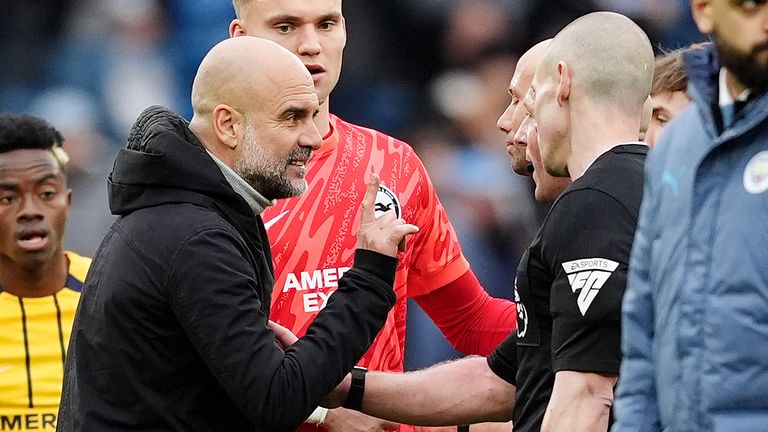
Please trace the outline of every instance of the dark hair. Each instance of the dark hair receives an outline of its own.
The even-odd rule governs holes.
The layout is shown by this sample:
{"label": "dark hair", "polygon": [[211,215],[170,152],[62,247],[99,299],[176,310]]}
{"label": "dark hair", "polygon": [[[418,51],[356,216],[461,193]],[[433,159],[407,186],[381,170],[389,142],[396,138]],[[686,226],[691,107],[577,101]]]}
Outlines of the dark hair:
{"label": "dark hair", "polygon": [[690,46],[663,53],[655,59],[654,70],[654,74],[651,91],[651,95],[657,94],[661,92],[673,92],[680,91],[684,92],[687,90],[688,78],[684,63],[683,58],[686,53],[702,49],[708,44],[705,43],[691,44]]}
{"label": "dark hair", "polygon": [[18,115],[0,114],[0,153],[8,152],[21,149],[53,149],[56,147],[61,147],[64,139],[61,133],[43,119],[27,114]]}

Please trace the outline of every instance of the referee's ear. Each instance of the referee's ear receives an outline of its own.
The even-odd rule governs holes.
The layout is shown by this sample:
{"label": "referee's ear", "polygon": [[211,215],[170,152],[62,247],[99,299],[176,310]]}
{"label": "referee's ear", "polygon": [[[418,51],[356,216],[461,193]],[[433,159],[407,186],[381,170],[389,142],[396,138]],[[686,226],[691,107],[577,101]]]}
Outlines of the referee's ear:
{"label": "referee's ear", "polygon": [[566,62],[560,61],[557,65],[557,69],[559,81],[556,96],[558,105],[562,107],[568,102],[570,95],[573,75],[572,70]]}

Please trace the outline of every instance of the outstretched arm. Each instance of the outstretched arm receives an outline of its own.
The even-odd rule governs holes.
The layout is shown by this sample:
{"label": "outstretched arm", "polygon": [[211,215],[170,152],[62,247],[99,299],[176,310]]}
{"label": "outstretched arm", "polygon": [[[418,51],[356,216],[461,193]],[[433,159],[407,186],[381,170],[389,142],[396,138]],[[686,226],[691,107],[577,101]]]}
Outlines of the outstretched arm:
{"label": "outstretched arm", "polygon": [[367,374],[362,411],[373,416],[407,424],[431,426],[466,424],[488,421],[510,421],[516,395],[515,387],[497,376],[489,367],[486,359],[481,357],[471,357],[437,365],[424,370],[402,374],[371,372]]}
{"label": "outstretched arm", "polygon": [[473,355],[487,355],[516,328],[516,308],[514,303],[508,300],[491,297],[482,287],[472,271],[468,270],[465,274],[454,281],[429,293],[414,297],[418,305],[428,314],[452,345],[464,354]]}

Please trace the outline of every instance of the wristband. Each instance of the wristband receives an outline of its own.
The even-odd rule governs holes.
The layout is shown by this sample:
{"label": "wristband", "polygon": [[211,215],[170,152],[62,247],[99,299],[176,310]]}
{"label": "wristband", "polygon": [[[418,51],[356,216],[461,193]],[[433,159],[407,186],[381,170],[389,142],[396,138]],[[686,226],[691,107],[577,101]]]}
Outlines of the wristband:
{"label": "wristband", "polygon": [[360,411],[361,410],[365,386],[365,375],[368,369],[358,366],[354,366],[351,372],[351,385],[346,399],[343,405],[344,408]]}
{"label": "wristband", "polygon": [[325,407],[318,406],[306,420],[306,423],[312,423],[318,425],[322,425],[325,419],[329,409],[323,408]]}

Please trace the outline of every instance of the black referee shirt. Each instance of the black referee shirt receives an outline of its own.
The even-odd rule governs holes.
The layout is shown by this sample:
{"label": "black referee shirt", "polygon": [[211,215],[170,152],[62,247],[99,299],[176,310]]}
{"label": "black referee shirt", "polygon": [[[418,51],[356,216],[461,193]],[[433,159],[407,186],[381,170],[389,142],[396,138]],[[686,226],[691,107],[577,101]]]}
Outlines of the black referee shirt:
{"label": "black referee shirt", "polygon": [[620,347],[621,302],[626,285],[629,258],[641,202],[643,186],[643,168],[648,147],[641,144],[622,144],[601,155],[579,179],[572,183],[554,203],[533,242],[521,259],[515,284],[515,297],[518,309],[517,335],[508,337],[489,357],[489,366],[500,377],[517,386],[517,400],[512,419],[517,432],[539,431],[552,391],[555,373],[561,370],[618,374],[621,356]]}

